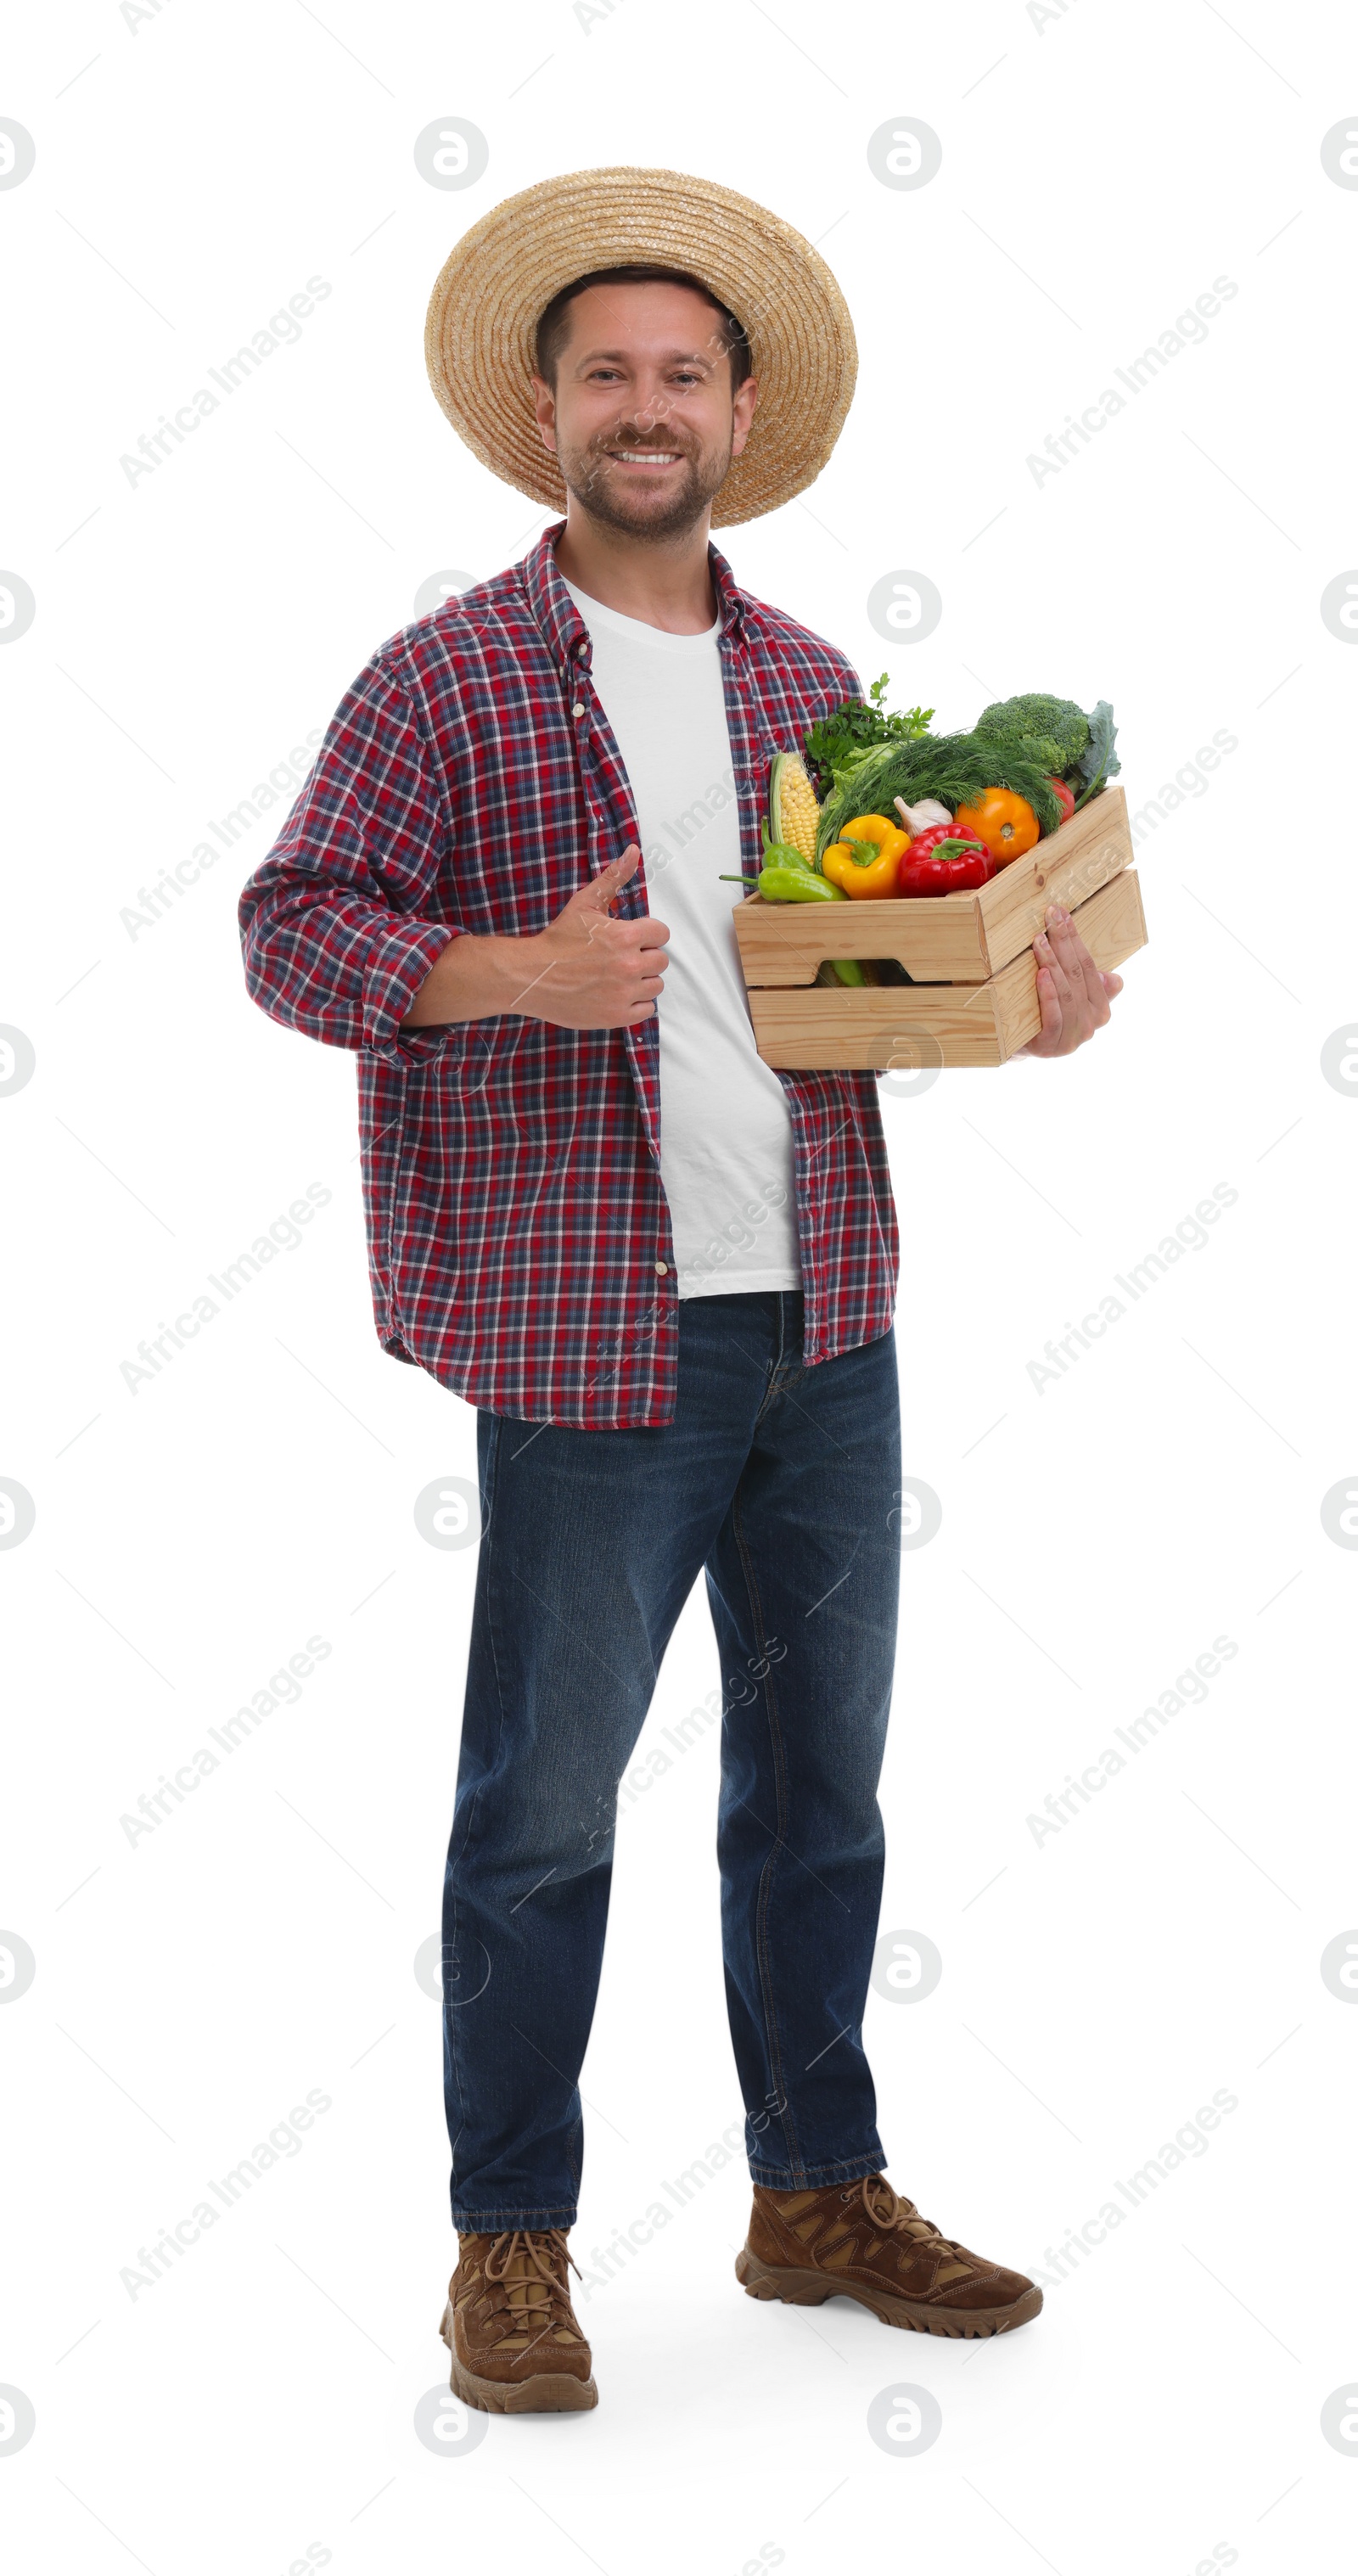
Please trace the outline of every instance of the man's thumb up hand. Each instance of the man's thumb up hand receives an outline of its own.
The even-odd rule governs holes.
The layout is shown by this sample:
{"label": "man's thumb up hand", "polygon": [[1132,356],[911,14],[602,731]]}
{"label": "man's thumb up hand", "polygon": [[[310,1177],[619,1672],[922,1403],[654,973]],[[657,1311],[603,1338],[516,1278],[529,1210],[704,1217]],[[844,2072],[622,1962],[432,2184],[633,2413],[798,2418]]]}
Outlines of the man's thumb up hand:
{"label": "man's thumb up hand", "polygon": [[635,872],[641,854],[638,845],[631,843],[620,857],[608,863],[586,884],[576,890],[569,900],[566,910],[579,909],[607,913],[611,902]]}
{"label": "man's thumb up hand", "polygon": [[641,854],[635,842],[574,892],[548,929],[524,946],[532,946],[532,993],[518,1007],[553,1024],[580,1029],[628,1027],[655,1016],[668,960],[666,926],[650,914],[612,920],[608,906],[635,873]]}

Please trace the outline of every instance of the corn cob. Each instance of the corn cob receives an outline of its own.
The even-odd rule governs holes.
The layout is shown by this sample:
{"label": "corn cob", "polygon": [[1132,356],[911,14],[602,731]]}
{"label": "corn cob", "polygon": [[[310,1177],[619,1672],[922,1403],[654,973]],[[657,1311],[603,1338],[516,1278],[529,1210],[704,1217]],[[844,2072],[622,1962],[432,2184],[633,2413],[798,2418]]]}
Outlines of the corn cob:
{"label": "corn cob", "polygon": [[807,771],[796,753],[776,754],[771,768],[769,794],[769,831],[771,840],[795,847],[808,864],[814,865],[817,830],[820,811]]}

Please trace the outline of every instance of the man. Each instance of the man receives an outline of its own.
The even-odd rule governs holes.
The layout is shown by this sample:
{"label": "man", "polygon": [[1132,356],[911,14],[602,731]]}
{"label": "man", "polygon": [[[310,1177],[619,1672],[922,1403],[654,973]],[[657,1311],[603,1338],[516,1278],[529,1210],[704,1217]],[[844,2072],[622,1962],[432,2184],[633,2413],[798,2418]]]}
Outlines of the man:
{"label": "man", "polygon": [[[956,2335],[1003,2332],[1038,2313],[1041,2291],[946,2239],[887,2183],[861,2029],[884,1867],[878,1783],[895,1652],[901,1474],[892,1316],[899,1248],[874,1075],[772,1072],[756,1054],[723,877],[755,866],[769,761],[859,685],[841,654],[737,587],[708,530],[792,498],[823,466],[852,395],[856,358],[849,316],[826,265],[787,225],[729,191],[667,172],[603,171],[548,182],[493,210],[457,247],[433,291],[425,348],[437,397],[475,452],[514,485],[566,510],[521,562],[388,640],[344,696],[298,803],[241,901],[248,988],[272,1016],[358,1055],[372,1288],[382,1343],[476,1405],[482,1527],[444,1916],[445,2074],[459,2258],[443,2322],[453,2386],[469,2406],[505,2412],[593,2406],[592,2358],[569,2301],[567,2244],[582,2170],[579,2087],[604,1944],[617,1794],[676,1618],[703,1571],[724,1671],[719,1834],[726,1989],[755,2199],[737,2274],[751,2296],[807,2302],[847,2291],[886,2322]],[[1066,1054],[1106,1019],[1112,993],[1064,917],[1039,942],[1043,1054]]]}

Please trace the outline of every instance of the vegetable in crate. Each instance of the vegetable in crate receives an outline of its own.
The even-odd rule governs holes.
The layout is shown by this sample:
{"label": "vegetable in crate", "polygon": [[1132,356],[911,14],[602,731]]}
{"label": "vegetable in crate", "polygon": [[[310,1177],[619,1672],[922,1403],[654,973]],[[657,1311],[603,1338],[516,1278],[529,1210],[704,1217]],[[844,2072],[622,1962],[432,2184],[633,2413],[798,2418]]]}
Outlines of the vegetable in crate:
{"label": "vegetable in crate", "polygon": [[863,815],[847,823],[840,837],[823,851],[820,865],[825,876],[853,899],[886,899],[897,894],[898,864],[910,845],[907,833],[876,815]]}
{"label": "vegetable in crate", "polygon": [[[845,899],[840,889],[815,870],[795,846],[771,840],[768,822],[765,818],[761,825],[764,855],[761,871],[752,889],[771,902],[837,902]],[[750,881],[746,876],[723,873],[719,881],[740,883],[748,888]]]}
{"label": "vegetable in crate", "polygon": [[982,841],[999,867],[1005,866],[1031,849],[1039,838],[1040,826],[1032,806],[1022,796],[1005,789],[990,789],[973,803],[959,805],[954,816],[954,828]]}
{"label": "vegetable in crate", "polygon": [[1072,702],[1040,693],[1030,693],[988,706],[976,721],[975,732],[1020,748],[1047,771],[1061,773],[1073,766],[1089,742],[1089,718]]}
{"label": "vegetable in crate", "polygon": [[898,794],[893,801],[905,829],[912,839],[938,825],[951,823],[953,818],[948,808],[935,798],[925,798],[912,807]]}
{"label": "vegetable in crate", "polygon": [[833,712],[813,725],[805,736],[806,753],[812,766],[814,791],[822,797],[859,755],[875,746],[925,735],[934,712],[916,707],[902,714],[890,714],[881,703],[890,677],[884,672],[870,687],[868,698],[847,698]]}
{"label": "vegetable in crate", "polygon": [[974,732],[925,737],[882,746],[868,752],[854,763],[847,783],[834,788],[822,808],[817,835],[818,853],[840,837],[853,817],[874,811],[888,818],[897,812],[897,797],[913,808],[926,798],[936,799],[951,815],[989,792],[1003,790],[1026,801],[1043,831],[1055,831],[1062,819],[1061,803],[1049,781],[1049,764],[1040,765],[1004,744]]}
{"label": "vegetable in crate", "polygon": [[[775,902],[825,902],[843,899],[838,888],[797,860],[788,857],[773,847],[754,888],[765,900]],[[723,881],[746,883],[745,879],[732,877]]]}
{"label": "vegetable in crate", "polygon": [[1079,772],[1088,783],[1076,794],[1076,809],[1101,791],[1110,777],[1120,774],[1121,764],[1115,750],[1116,728],[1111,703],[1100,700],[1089,714],[1090,740],[1078,763]]}
{"label": "vegetable in crate", "polygon": [[814,865],[816,832],[819,814],[815,793],[803,762],[796,753],[779,753],[771,761],[767,821],[768,834],[775,843],[792,846],[810,866]]}
{"label": "vegetable in crate", "polygon": [[977,720],[976,733],[1012,751],[1038,760],[1044,771],[1061,773],[1072,790],[1075,810],[1091,799],[1122,767],[1114,749],[1116,731],[1111,704],[1101,700],[1088,715],[1069,701],[1040,693],[1032,693],[989,705]]}
{"label": "vegetable in crate", "polygon": [[899,893],[907,899],[936,896],[978,888],[996,875],[996,863],[987,847],[973,835],[962,834],[955,823],[947,823],[917,837],[899,864]]}

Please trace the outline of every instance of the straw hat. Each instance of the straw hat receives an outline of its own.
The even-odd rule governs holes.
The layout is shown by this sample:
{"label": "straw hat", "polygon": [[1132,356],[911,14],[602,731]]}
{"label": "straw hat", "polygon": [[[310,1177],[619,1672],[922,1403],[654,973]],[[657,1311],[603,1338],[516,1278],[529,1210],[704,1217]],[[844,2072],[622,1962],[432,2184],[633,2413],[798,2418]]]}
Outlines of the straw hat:
{"label": "straw hat", "polygon": [[712,506],[715,525],[735,524],[776,508],[810,486],[829,458],[852,398],[857,370],[856,340],[847,307],[829,267],[799,233],[765,208],[723,186],[669,170],[617,167],[570,173],[537,184],[491,209],[457,244],[437,277],[428,308],[424,341],[427,370],[440,406],[473,453],[499,477],[543,505],[564,509],[567,493],[555,459],[542,445],[532,400],[536,324],[560,288],[590,271],[636,262],[659,263],[694,275],[743,323],[761,390],[754,425]]}

